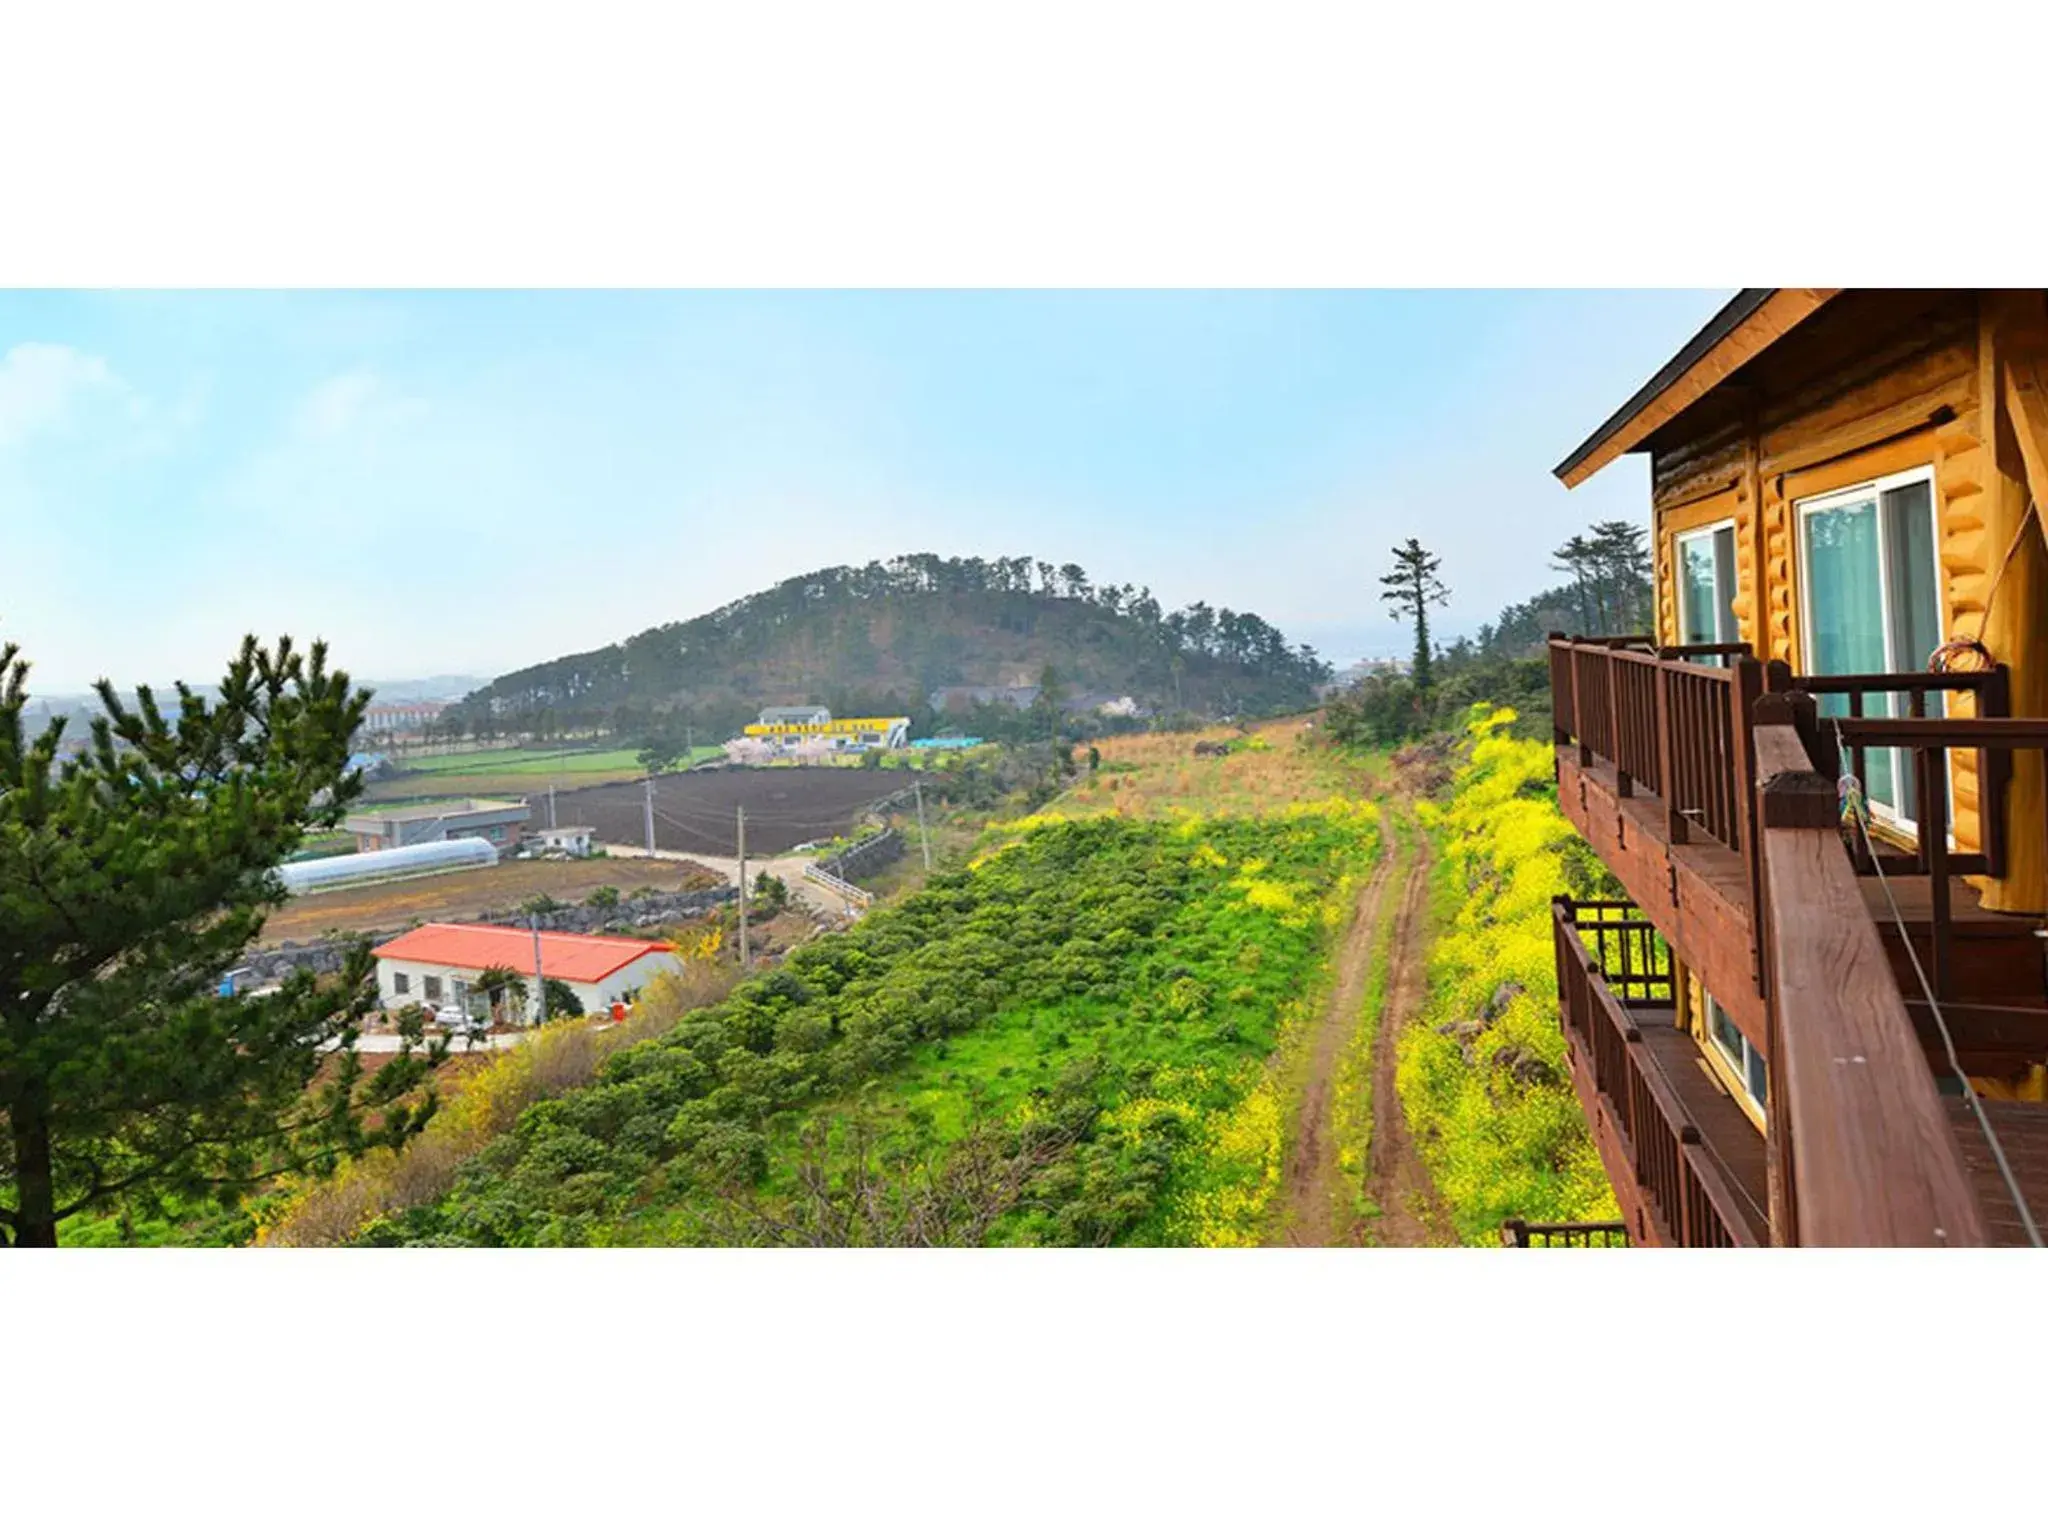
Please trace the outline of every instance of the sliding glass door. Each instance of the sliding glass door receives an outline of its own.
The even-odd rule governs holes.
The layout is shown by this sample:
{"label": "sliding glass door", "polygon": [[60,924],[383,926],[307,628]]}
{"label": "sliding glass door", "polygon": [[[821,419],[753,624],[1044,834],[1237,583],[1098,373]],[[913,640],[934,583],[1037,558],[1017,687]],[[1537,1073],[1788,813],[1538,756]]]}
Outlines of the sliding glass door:
{"label": "sliding glass door", "polygon": [[[1808,672],[1823,675],[1925,671],[1930,654],[1941,641],[1941,610],[1931,472],[1922,469],[1800,503]],[[1912,825],[1915,789],[1909,757],[1899,750],[1881,749],[1867,754],[1865,793],[1874,810],[1895,824]],[[1865,697],[1866,714],[1895,715],[1905,711],[1904,695],[1876,692]],[[1847,713],[1848,700],[1840,695],[1822,695],[1825,714]],[[1940,695],[1929,696],[1929,711],[1940,712]]]}
{"label": "sliding glass door", "polygon": [[1675,537],[1680,640],[1685,644],[1737,643],[1740,639],[1739,623],[1731,605],[1736,593],[1735,524],[1731,522],[1684,533]]}

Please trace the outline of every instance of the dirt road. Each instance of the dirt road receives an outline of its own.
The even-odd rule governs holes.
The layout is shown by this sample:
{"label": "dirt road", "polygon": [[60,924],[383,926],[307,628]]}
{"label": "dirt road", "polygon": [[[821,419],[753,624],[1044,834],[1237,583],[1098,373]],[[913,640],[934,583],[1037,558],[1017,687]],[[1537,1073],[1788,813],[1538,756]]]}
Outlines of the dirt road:
{"label": "dirt road", "polygon": [[1401,1033],[1418,1019],[1425,1001],[1430,859],[1419,837],[1410,861],[1395,923],[1384,1001],[1375,1029],[1372,1056],[1372,1122],[1365,1208],[1372,1213],[1354,1227],[1351,1240],[1381,1246],[1434,1246],[1455,1244],[1454,1228],[1417,1151],[1397,1095],[1397,1046]]}
{"label": "dirt road", "polygon": [[[1424,996],[1429,862],[1426,848],[1403,809],[1389,807],[1387,850],[1355,901],[1347,929],[1339,941],[1330,992],[1307,1049],[1306,1075],[1299,1094],[1282,1184],[1279,1229],[1283,1246],[1420,1246],[1448,1242],[1450,1229],[1400,1112],[1394,1079],[1399,1031],[1418,1015]],[[1360,1031],[1370,1031],[1371,1129],[1362,1218],[1343,1173],[1334,1112],[1340,1062]],[[1365,1004],[1387,901],[1397,901],[1381,1005],[1369,1018]]]}

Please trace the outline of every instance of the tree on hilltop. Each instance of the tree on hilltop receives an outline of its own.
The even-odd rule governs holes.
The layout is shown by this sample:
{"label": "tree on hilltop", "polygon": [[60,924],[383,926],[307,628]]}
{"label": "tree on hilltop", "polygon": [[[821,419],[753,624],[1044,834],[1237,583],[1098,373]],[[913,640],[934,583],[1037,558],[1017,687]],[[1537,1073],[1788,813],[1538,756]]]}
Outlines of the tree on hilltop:
{"label": "tree on hilltop", "polygon": [[223,995],[223,981],[286,894],[274,871],[310,831],[334,828],[362,786],[345,764],[370,695],[327,667],[323,643],[302,656],[286,638],[270,651],[248,638],[211,700],[179,684],[176,713],[168,718],[146,687],[131,710],[103,679],[90,749],[59,766],[63,716],[32,737],[25,731],[28,665],[12,642],[0,647],[0,1241],[53,1247],[65,1217],[118,1206],[148,1210],[166,1196],[231,1198],[285,1172],[322,1168],[375,1144],[397,1145],[426,1123],[435,1101],[405,1102],[441,1058],[441,1047],[416,1051],[417,1023],[392,1061],[367,1074],[354,1048],[358,1022],[375,1002],[367,948],[357,947],[336,979],[301,970],[265,996]]}
{"label": "tree on hilltop", "polygon": [[1392,616],[1411,619],[1415,632],[1415,648],[1412,671],[1413,684],[1418,691],[1426,692],[1432,684],[1432,654],[1426,610],[1446,605],[1450,591],[1437,575],[1440,560],[1412,537],[1393,551],[1394,565],[1381,579],[1384,599]]}

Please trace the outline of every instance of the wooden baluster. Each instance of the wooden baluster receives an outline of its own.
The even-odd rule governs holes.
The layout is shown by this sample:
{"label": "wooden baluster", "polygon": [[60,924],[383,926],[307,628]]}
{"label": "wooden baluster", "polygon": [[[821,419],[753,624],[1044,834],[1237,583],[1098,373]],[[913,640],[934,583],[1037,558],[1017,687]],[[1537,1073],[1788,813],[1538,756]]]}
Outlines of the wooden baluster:
{"label": "wooden baluster", "polygon": [[1949,870],[1946,749],[1937,746],[1914,749],[1920,778],[1919,811],[1921,859],[1930,878],[1930,919],[1932,943],[1932,981],[1936,999],[1945,1001],[1953,996],[1953,932]]}
{"label": "wooden baluster", "polygon": [[[1867,750],[1859,743],[1851,748],[1851,759],[1850,770],[1864,790],[1867,798],[1869,787],[1869,779],[1867,769]],[[1863,718],[1865,714],[1864,695],[1861,690],[1851,690],[1848,696],[1850,717]]]}
{"label": "wooden baluster", "polygon": [[[2007,802],[2013,763],[2011,751],[1981,750],[1977,754],[1978,771],[1980,838],[1989,872],[1996,877],[2005,876],[2008,839]],[[2005,663],[1994,666],[1977,696],[1977,715],[1988,718],[2010,718],[2010,673]]]}
{"label": "wooden baluster", "polygon": [[1752,940],[1752,974],[1760,996],[1766,992],[1766,970],[1760,914],[1762,883],[1760,840],[1756,828],[1756,795],[1753,730],[1756,705],[1762,693],[1764,670],[1754,658],[1746,657],[1736,661],[1730,696],[1734,765],[1733,782],[1738,808],[1738,848],[1743,852],[1748,889],[1748,903]]}
{"label": "wooden baluster", "polygon": [[1668,676],[1668,715],[1670,746],[1672,757],[1672,786],[1669,792],[1675,843],[1689,841],[1690,821],[1683,813],[1690,803],[1693,765],[1689,749],[1688,714],[1688,680],[1685,675],[1674,671]]}
{"label": "wooden baluster", "polygon": [[1617,795],[1623,798],[1633,797],[1633,777],[1626,766],[1631,757],[1626,747],[1627,739],[1621,681],[1626,672],[1627,664],[1616,659],[1615,652],[1609,651],[1607,664],[1610,742],[1615,771]]}
{"label": "wooden baluster", "polygon": [[1690,1160],[1685,1156],[1684,1147],[1699,1142],[1699,1132],[1691,1125],[1676,1127],[1677,1135],[1673,1148],[1675,1197],[1682,1213],[1678,1218],[1680,1246],[1688,1248],[1706,1245],[1703,1232],[1695,1220],[1694,1186]]}

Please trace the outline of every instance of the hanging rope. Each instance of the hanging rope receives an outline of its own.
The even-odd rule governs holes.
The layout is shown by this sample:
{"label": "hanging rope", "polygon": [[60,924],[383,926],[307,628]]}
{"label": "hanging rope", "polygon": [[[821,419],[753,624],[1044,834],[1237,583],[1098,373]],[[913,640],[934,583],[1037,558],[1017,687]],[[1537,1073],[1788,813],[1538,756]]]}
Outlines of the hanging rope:
{"label": "hanging rope", "polygon": [[[2030,524],[2041,530],[2044,542],[2048,544],[2048,524],[2044,524],[2036,501],[2031,498],[1998,567],[1986,600],[1975,638],[1958,637],[1939,644],[1928,657],[1928,670],[1941,673],[1989,671],[1996,661],[1984,643],[1984,638],[1999,589],[2014,558],[2017,554]],[[1965,655],[1977,658],[1973,665],[1956,665]]]}
{"label": "hanging rope", "polygon": [[[2045,1246],[2029,1205],[1980,1100],[1960,1062],[1949,1027],[1882,866],[1872,838],[1862,788],[1853,775],[1845,772],[1842,779],[1844,817],[1853,815],[1904,947],[1944,1045],[1948,1061],[1961,1086],[1962,1094],[1977,1121],[2001,1177],[2013,1201],[2030,1244],[2037,1248]],[[1850,761],[1839,722],[1834,724],[1837,747],[1844,762]]]}

